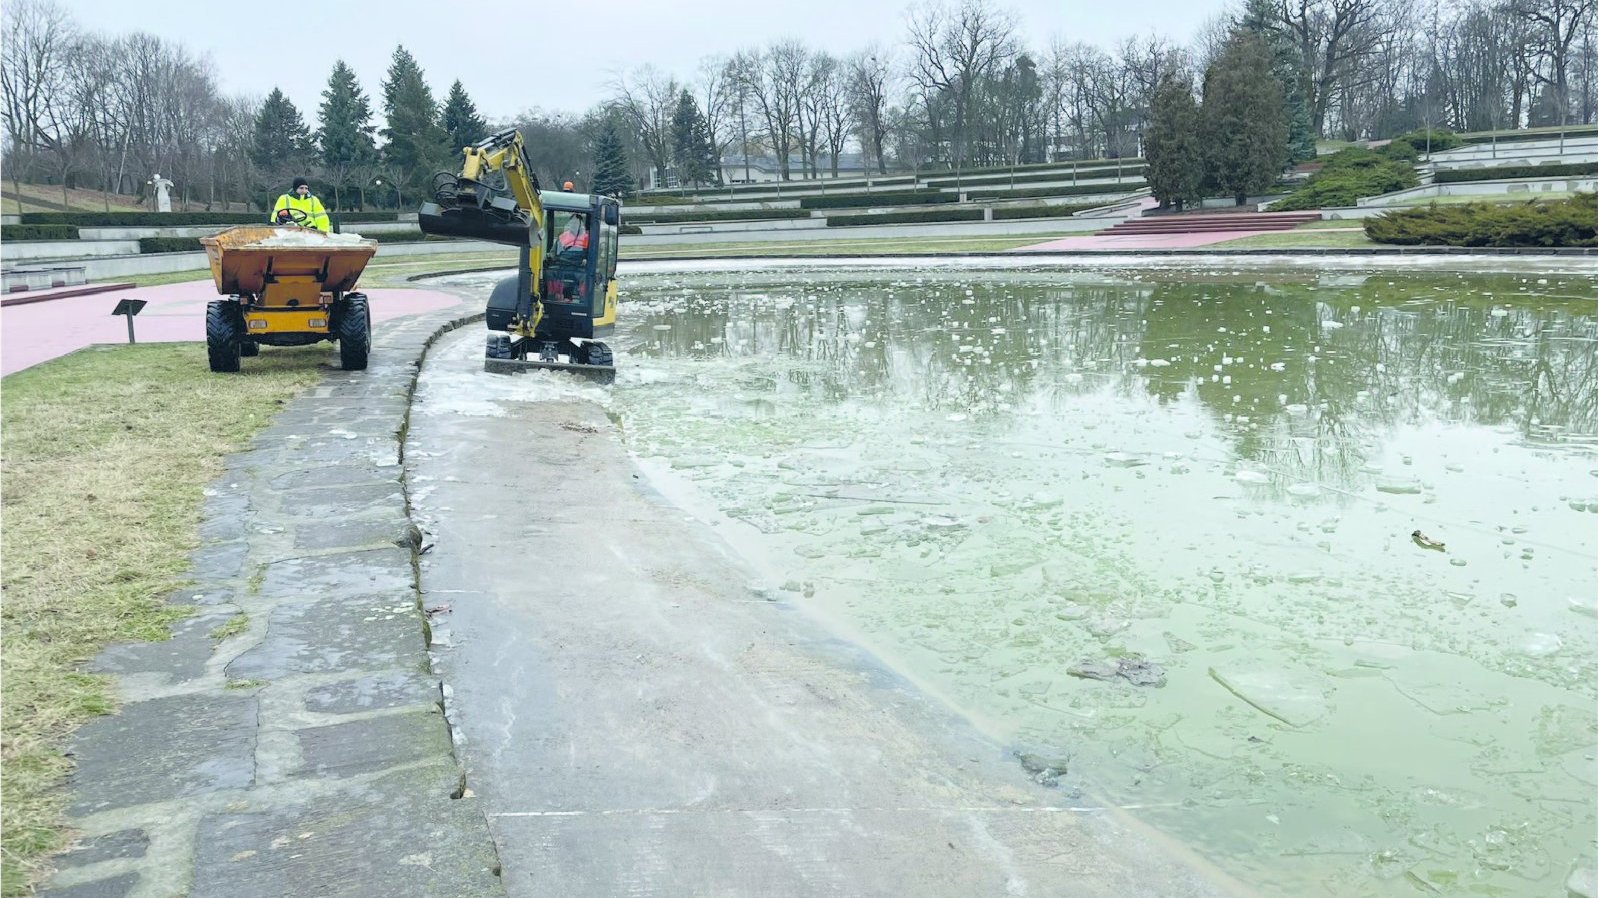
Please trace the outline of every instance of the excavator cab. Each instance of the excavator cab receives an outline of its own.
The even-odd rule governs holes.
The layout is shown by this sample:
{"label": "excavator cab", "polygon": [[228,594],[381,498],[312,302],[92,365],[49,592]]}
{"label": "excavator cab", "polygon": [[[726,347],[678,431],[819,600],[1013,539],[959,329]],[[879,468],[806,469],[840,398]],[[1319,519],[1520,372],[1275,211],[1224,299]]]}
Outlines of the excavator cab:
{"label": "excavator cab", "polygon": [[[537,351],[539,367],[606,366],[612,364],[609,350],[599,340],[613,334],[617,307],[616,269],[620,218],[619,202],[610,197],[555,191],[540,191],[545,217],[541,294],[543,310],[529,349]],[[519,275],[502,280],[490,294],[485,317],[486,327],[495,334],[488,345],[488,361],[504,360],[517,361],[515,344],[508,332],[517,320],[527,266],[525,258]],[[489,370],[512,370],[506,366],[488,365]]]}

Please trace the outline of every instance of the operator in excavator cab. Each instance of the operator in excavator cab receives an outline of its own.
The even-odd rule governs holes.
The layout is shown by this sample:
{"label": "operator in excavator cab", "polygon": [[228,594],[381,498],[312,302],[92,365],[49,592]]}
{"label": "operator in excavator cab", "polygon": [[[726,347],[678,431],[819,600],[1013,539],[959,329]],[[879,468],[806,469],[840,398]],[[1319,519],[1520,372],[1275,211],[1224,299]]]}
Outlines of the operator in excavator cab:
{"label": "operator in excavator cab", "polygon": [[556,261],[565,262],[580,262],[586,255],[589,243],[589,235],[582,217],[575,213],[570,215],[566,226],[557,239]]}
{"label": "operator in excavator cab", "polygon": [[295,224],[320,231],[325,234],[330,231],[329,218],[320,200],[312,194],[307,180],[303,177],[296,177],[293,182],[291,192],[281,195],[277,200],[274,208],[273,219],[275,223],[284,225]]}

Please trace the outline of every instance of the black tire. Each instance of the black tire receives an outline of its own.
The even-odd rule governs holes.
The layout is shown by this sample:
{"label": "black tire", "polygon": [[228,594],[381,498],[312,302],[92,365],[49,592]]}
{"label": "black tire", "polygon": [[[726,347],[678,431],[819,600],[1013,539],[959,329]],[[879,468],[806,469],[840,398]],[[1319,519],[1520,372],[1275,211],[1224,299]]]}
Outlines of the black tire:
{"label": "black tire", "polygon": [[244,357],[255,357],[259,355],[260,349],[260,344],[252,340],[243,340],[240,345],[240,355]]}
{"label": "black tire", "polygon": [[508,359],[512,358],[511,340],[507,335],[491,335],[486,338],[485,357],[491,359]]}
{"label": "black tire", "polygon": [[370,347],[370,317],[366,299],[363,294],[348,294],[343,300],[343,307],[338,319],[336,338],[338,342],[342,368],[347,371],[366,370]]}
{"label": "black tire", "polygon": [[221,373],[234,373],[240,370],[241,347],[243,342],[243,322],[235,303],[227,301],[212,301],[207,304],[206,323],[206,337],[210,371]]}

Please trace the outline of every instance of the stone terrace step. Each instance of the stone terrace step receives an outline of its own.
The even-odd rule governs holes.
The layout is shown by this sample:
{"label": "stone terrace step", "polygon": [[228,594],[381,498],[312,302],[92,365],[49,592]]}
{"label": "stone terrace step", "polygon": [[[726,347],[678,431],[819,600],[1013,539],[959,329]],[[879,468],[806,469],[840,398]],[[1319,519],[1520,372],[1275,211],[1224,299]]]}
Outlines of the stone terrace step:
{"label": "stone terrace step", "polygon": [[1303,213],[1251,213],[1187,216],[1165,216],[1154,218],[1131,219],[1115,226],[1112,231],[1117,234],[1150,233],[1185,233],[1239,230],[1288,230],[1306,222],[1319,219],[1319,213],[1307,212]]}

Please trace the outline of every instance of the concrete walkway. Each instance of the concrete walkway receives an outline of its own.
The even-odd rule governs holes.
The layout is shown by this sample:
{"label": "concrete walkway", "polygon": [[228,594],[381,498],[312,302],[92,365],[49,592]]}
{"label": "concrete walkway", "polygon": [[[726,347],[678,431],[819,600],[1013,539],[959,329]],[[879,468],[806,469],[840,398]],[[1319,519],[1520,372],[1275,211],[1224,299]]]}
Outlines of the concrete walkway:
{"label": "concrete walkway", "polygon": [[596,403],[505,401],[461,390],[481,377],[480,334],[473,329],[445,339],[422,373],[405,453],[415,509],[435,548],[421,559],[425,602],[451,608],[434,622],[450,631],[439,652],[469,780],[489,816],[510,896],[885,896],[1185,896],[1235,894],[1115,813],[1051,785],[1065,760],[1033,757],[1025,764],[777,592],[751,585],[755,576],[711,531],[653,492],[629,458],[617,426]]}
{"label": "concrete walkway", "polygon": [[[125,343],[127,339],[126,320],[109,314],[121,298],[146,299],[148,305],[135,319],[136,338],[141,342],[203,341],[206,303],[217,298],[213,282],[206,280],[65,298],[0,308],[0,375],[10,374],[96,343]],[[374,325],[405,316],[446,308],[459,302],[459,297],[428,290],[367,289]]]}
{"label": "concrete walkway", "polygon": [[[248,450],[227,459],[225,476],[206,491],[201,547],[193,555],[193,587],[169,598],[194,610],[166,642],[114,646],[93,665],[117,676],[120,711],[85,725],[73,740],[70,824],[83,835],[75,848],[57,858],[58,871],[44,894],[58,898],[261,898],[349,896],[501,896],[497,859],[478,802],[467,796],[442,711],[442,688],[428,661],[426,617],[415,586],[415,541],[407,512],[398,445],[418,360],[428,339],[460,311],[445,310],[394,321],[378,331],[369,371],[329,373],[320,386],[290,404]],[[218,628],[243,622],[242,632],[219,639]]]}

